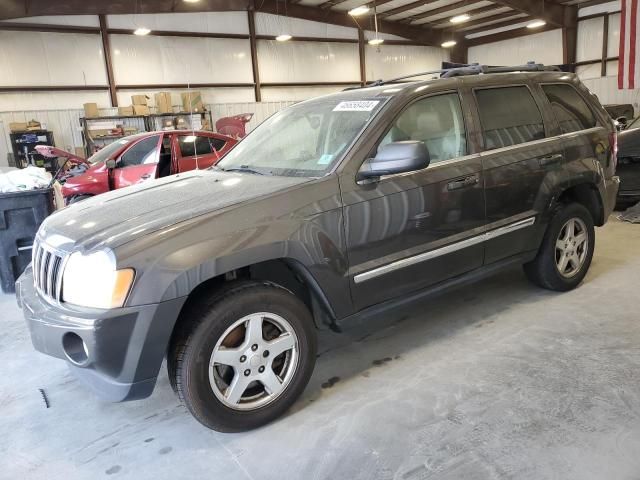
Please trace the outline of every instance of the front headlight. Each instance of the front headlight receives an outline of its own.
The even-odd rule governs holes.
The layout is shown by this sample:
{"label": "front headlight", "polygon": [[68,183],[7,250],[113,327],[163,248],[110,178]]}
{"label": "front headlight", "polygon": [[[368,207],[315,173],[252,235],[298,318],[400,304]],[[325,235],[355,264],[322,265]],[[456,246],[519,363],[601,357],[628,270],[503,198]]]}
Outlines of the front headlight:
{"label": "front headlight", "polygon": [[73,253],[67,261],[63,275],[62,296],[64,302],[80,306],[105,309],[118,308],[123,306],[134,279],[134,270],[129,268],[116,270],[115,259],[111,252],[99,251],[87,255],[77,252]]}

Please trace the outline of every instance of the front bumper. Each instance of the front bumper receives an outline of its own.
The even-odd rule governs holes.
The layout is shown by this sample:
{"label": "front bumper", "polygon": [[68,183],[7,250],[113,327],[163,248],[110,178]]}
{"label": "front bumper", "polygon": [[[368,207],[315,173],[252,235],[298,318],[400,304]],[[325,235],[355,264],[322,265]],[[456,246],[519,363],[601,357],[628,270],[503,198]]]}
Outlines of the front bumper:
{"label": "front bumper", "polygon": [[156,304],[108,310],[73,308],[47,302],[34,288],[32,270],[30,265],[16,283],[17,300],[23,311],[35,349],[48,355],[66,360],[74,373],[103,399],[116,402],[148,397],[153,391],[175,322],[185,301],[184,297]]}

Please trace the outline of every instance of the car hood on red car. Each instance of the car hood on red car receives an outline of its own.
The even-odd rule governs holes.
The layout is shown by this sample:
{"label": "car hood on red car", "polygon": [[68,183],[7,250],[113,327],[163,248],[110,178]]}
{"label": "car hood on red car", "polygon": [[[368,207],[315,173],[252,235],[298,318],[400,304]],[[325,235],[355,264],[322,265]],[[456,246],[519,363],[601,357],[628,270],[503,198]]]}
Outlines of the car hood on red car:
{"label": "car hood on red car", "polygon": [[271,193],[277,192],[311,180],[307,178],[230,173],[214,170],[199,170],[173,176],[106,193],[72,205],[50,216],[42,225],[39,235],[45,239],[53,235],[60,239],[58,247],[67,250],[70,246],[84,250],[102,246],[115,247],[131,241],[136,238],[207,213],[226,208]]}

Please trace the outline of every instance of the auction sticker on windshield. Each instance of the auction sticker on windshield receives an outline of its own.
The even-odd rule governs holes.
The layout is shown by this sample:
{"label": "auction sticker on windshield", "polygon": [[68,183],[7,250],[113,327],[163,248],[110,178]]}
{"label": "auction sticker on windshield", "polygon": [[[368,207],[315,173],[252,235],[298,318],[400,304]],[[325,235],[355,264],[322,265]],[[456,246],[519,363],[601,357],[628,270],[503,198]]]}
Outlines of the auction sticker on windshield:
{"label": "auction sticker on windshield", "polygon": [[366,112],[371,111],[378,105],[379,101],[342,101],[336,105],[333,111],[349,111]]}

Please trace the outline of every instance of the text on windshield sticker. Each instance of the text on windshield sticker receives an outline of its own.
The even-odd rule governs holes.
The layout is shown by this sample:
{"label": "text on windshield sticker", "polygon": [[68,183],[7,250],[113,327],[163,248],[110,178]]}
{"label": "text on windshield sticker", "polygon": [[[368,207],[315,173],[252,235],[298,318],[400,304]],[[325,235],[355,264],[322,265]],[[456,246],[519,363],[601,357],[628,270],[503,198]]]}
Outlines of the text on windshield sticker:
{"label": "text on windshield sticker", "polygon": [[332,111],[352,111],[365,112],[372,111],[377,105],[380,101],[343,101],[338,104]]}

